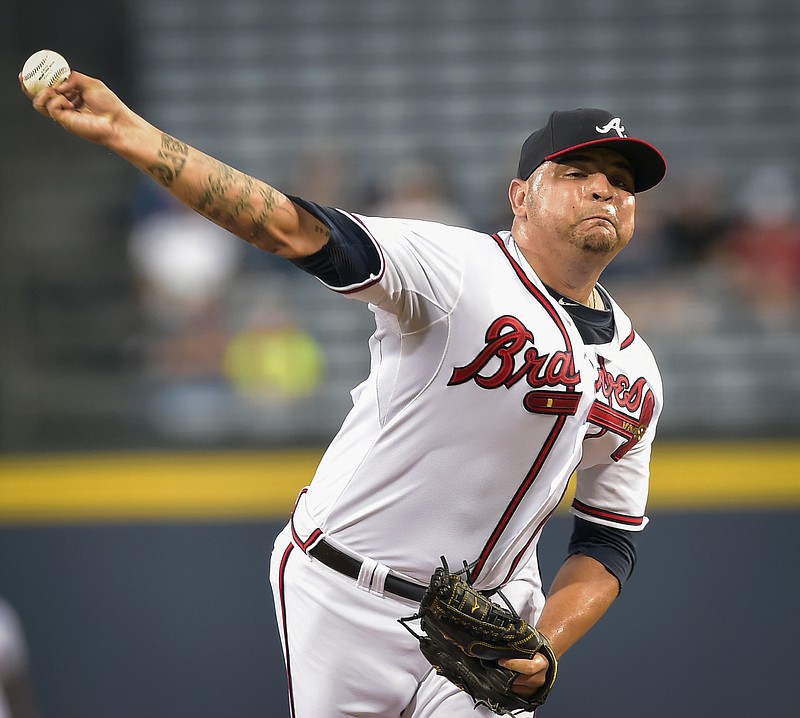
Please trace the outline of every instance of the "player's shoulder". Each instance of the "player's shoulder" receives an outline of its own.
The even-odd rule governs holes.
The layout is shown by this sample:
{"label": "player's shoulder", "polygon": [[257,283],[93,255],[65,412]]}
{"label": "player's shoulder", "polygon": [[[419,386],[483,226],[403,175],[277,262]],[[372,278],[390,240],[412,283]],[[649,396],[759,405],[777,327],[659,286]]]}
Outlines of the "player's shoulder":
{"label": "player's shoulder", "polygon": [[373,239],[388,262],[412,268],[418,264],[451,272],[463,273],[478,258],[483,257],[496,245],[490,235],[473,229],[426,220],[363,216],[357,216],[358,220]]}
{"label": "player's shoulder", "polygon": [[613,312],[616,329],[615,344],[620,360],[639,365],[644,369],[648,369],[650,373],[658,376],[659,372],[655,354],[648,342],[636,328],[631,318],[615,299],[603,288],[604,295],[610,300]]}
{"label": "player's shoulder", "polygon": [[373,216],[358,214],[352,215],[379,239],[383,236],[405,237],[410,240],[417,238],[440,242],[483,242],[490,241],[491,237],[484,232],[468,227],[421,219]]}
{"label": "player's shoulder", "polygon": [[661,377],[656,355],[648,343],[635,328],[631,327],[625,337],[620,336],[621,340],[619,346],[619,358],[623,363],[634,365],[656,385],[661,386]]}

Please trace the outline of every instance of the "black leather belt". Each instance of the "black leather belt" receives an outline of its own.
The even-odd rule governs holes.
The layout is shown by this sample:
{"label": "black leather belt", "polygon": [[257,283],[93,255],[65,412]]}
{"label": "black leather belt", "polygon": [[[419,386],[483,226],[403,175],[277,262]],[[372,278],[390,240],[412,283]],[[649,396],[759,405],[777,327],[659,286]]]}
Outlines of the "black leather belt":
{"label": "black leather belt", "polygon": [[[334,570],[353,579],[358,580],[362,563],[361,561],[337,549],[322,539],[308,551],[309,555]],[[391,574],[386,575],[384,590],[389,593],[417,602],[422,600],[426,587]]]}

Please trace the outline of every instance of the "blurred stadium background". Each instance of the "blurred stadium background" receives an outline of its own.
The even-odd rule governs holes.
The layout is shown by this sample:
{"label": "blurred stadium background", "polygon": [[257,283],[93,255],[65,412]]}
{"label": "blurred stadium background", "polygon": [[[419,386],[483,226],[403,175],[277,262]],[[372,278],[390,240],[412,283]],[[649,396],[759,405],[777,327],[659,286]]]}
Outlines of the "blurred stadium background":
{"label": "blurred stadium background", "polygon": [[[606,106],[665,152],[671,169],[661,188],[640,197],[636,239],[604,278],[655,351],[664,374],[666,405],[654,460],[652,523],[642,540],[642,558],[625,596],[569,659],[544,716],[720,716],[743,710],[769,717],[798,715],[789,666],[796,665],[800,459],[800,5],[784,0],[655,0],[637,5],[614,0],[550,3],[515,0],[226,0],[75,0],[66,8],[49,1],[30,7],[14,1],[0,26],[0,452],[0,587],[27,645],[36,706],[12,715],[69,718],[286,716],[284,681],[267,583],[267,558],[273,537],[349,405],[349,391],[367,372],[371,315],[364,307],[328,293],[314,280],[198,221],[115,156],[68,136],[32,112],[16,86],[16,75],[29,53],[48,46],[64,54],[75,68],[104,79],[123,99],[164,130],[284,190],[355,211],[440,218],[491,231],[508,227],[505,191],[522,141],[555,108]],[[553,573],[570,529],[563,513],[544,536],[542,566]]]}

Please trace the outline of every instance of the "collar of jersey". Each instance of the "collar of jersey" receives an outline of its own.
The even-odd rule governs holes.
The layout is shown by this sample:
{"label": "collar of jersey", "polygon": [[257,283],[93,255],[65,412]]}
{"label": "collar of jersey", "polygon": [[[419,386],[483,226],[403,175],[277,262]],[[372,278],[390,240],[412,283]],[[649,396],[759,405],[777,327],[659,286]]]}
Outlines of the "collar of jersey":
{"label": "collar of jersey", "polygon": [[[549,292],[547,287],[537,275],[508,229],[497,233],[511,255],[523,270],[528,278],[541,290],[551,297],[553,306],[566,318],[570,318],[570,330],[580,337],[579,333],[569,313]],[[614,315],[615,327],[614,336],[610,343],[598,345],[598,354],[604,357],[610,359],[621,351],[621,343],[632,332],[632,325],[630,319],[601,284],[597,284],[598,288],[602,292]]]}

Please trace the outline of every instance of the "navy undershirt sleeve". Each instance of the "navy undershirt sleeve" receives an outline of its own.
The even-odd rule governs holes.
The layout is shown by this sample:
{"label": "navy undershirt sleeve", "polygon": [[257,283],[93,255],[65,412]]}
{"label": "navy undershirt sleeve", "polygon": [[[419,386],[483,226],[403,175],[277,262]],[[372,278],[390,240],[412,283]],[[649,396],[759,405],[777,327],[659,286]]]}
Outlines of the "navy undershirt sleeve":
{"label": "navy undershirt sleeve", "polygon": [[341,288],[360,284],[379,274],[381,269],[381,255],[374,242],[362,227],[342,212],[290,195],[292,201],[309,212],[326,225],[330,231],[329,241],[319,251],[307,257],[291,260],[293,264],[332,287]]}
{"label": "navy undershirt sleeve", "polygon": [[590,522],[575,516],[568,553],[571,555],[579,553],[589,556],[599,562],[613,575],[617,578],[621,590],[625,582],[629,578],[633,571],[636,559],[636,547],[634,543],[635,532],[614,528]]}

